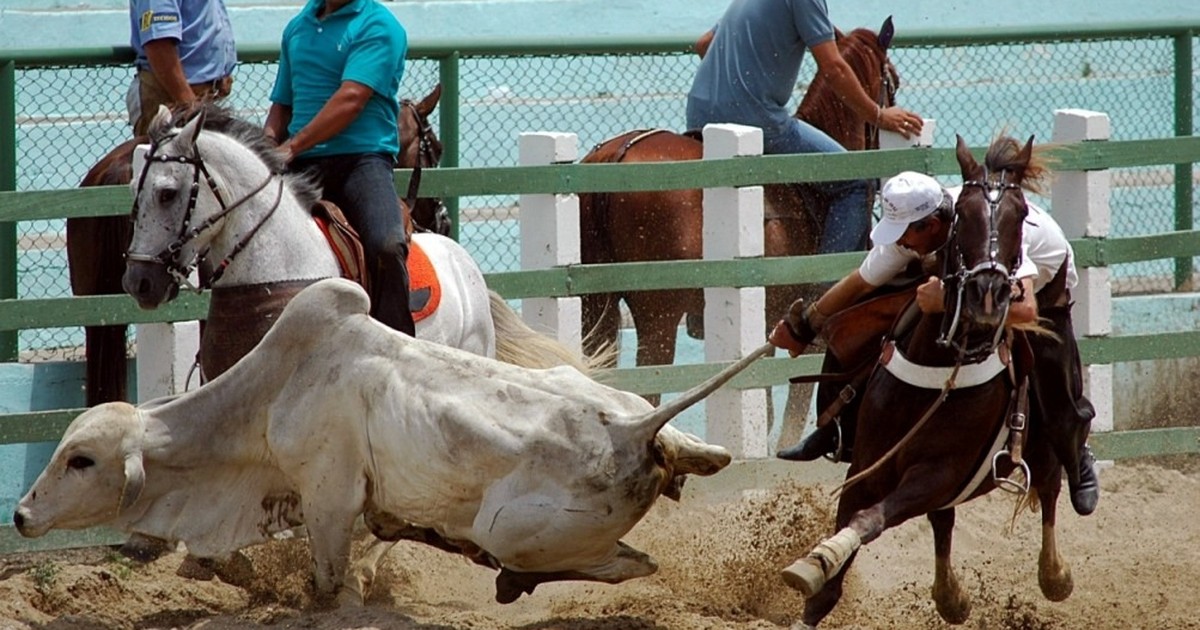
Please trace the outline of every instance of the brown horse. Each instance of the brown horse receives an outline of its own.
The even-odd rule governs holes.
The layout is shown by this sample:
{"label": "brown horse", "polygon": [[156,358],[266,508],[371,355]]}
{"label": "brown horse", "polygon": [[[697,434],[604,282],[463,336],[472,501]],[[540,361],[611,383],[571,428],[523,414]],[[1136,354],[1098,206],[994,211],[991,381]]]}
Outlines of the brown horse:
{"label": "brown horse", "polygon": [[[666,191],[580,194],[582,263],[602,263],[697,259],[702,255],[702,190],[696,189]],[[700,336],[703,308],[703,291],[698,288],[585,295],[582,300],[583,326],[594,344],[615,344],[619,323],[618,300],[625,299],[638,334],[637,365],[671,364],[674,360],[677,327],[686,314],[690,335]],[[765,187],[765,248],[767,256],[790,256],[816,253],[827,207],[811,186],[773,185]],[[696,138],[663,130],[631,131],[601,143],[582,159],[582,163],[645,162],[693,160],[702,158],[702,143]],[[863,28],[838,37],[838,47],[869,94],[878,94],[881,106],[893,105],[899,78],[886,53],[894,31],[889,17],[878,34]],[[850,151],[879,147],[875,126],[867,125],[834,94],[825,76],[817,74],[795,115],[820,128]],[[778,315],[798,296],[799,287],[769,287],[767,293],[767,315]]]}
{"label": "brown horse", "polygon": [[[121,282],[125,269],[124,255],[129,246],[133,226],[125,215],[68,219],[66,223],[68,264],[73,295],[84,296],[124,293]],[[126,362],[126,325],[85,327],[86,383],[86,402],[89,407],[111,401],[128,400]],[[428,119],[441,97],[440,84],[418,102],[401,99],[399,127],[402,150],[396,162],[397,168],[434,167],[440,162],[442,146]],[[128,185],[132,177],[132,155],[136,145],[149,142],[147,137],[139,137],[121,144],[104,156],[85,175],[80,186]],[[448,234],[449,224],[440,200],[419,198],[414,205],[412,219],[417,228]]]}
{"label": "brown horse", "polygon": [[[913,517],[926,515],[933,527],[936,573],[932,593],[939,614],[949,623],[962,623],[969,617],[970,601],[952,569],[950,554],[956,505],[1001,487],[1025,493],[1017,508],[1039,502],[1042,514],[1042,543],[1038,575],[1041,590],[1049,600],[1062,601],[1074,588],[1070,570],[1058,552],[1054,531],[1062,468],[1037,423],[1030,428],[1028,453],[1025,458],[1025,386],[1031,359],[1021,333],[1004,326],[1022,243],[1022,226],[1028,211],[1021,185],[1024,177],[1043,171],[1032,155],[1032,137],[1024,146],[1005,136],[994,141],[981,167],[959,137],[957,154],[964,180],[948,242],[939,253],[945,290],[944,313],[922,314],[914,310],[915,324],[898,326],[895,340],[887,340],[883,354],[864,390],[853,457],[839,501],[836,519],[837,532],[783,572],[784,581],[808,597],[802,621],[812,628],[830,612],[841,596],[844,577],[859,547]],[[1066,291],[1062,278],[1040,291]]]}

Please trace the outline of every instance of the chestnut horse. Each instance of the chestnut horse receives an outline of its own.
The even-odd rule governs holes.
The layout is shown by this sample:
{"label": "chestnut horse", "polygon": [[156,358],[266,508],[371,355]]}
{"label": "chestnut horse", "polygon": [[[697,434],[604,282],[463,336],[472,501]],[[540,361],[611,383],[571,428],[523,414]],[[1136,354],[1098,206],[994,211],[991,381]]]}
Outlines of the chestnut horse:
{"label": "chestnut horse", "polygon": [[[82,296],[124,293],[121,282],[125,269],[125,255],[132,235],[132,224],[127,216],[67,218],[66,226],[68,259],[72,294]],[[106,402],[127,400],[126,343],[127,325],[85,327],[86,383],[86,404],[90,407]],[[442,146],[428,119],[442,96],[439,84],[419,102],[401,99],[399,126],[402,151],[397,160],[397,168],[436,167],[441,160]],[[80,186],[128,185],[132,177],[132,155],[136,145],[148,143],[149,139],[143,136],[120,144],[99,160],[85,175]],[[426,229],[448,235],[449,223],[440,200],[420,198],[413,206],[412,219],[418,229]]]}
{"label": "chestnut horse", "polygon": [[[702,256],[702,190],[696,189],[666,191],[580,194],[581,230],[581,259],[584,264],[692,259]],[[677,329],[682,317],[687,315],[689,334],[700,337],[703,308],[703,291],[697,288],[583,295],[583,329],[595,344],[615,344],[619,325],[618,301],[624,299],[631,313],[637,334],[637,365],[670,364],[674,361]],[[792,256],[816,253],[827,207],[812,186],[773,185],[765,187],[765,248],[767,256]],[[838,37],[838,47],[869,94],[878,94],[881,106],[892,106],[900,78],[886,55],[894,30],[889,17],[878,34],[864,28]],[[642,162],[694,160],[702,158],[702,143],[693,137],[662,130],[631,131],[597,145],[581,162],[586,163]],[[819,128],[850,150],[878,148],[878,134],[873,125],[865,125],[833,91],[825,76],[818,74],[807,91],[795,115]],[[779,315],[797,296],[801,287],[768,287],[766,312],[769,318]]]}
{"label": "chestnut horse", "polygon": [[[894,339],[885,340],[883,355],[864,389],[853,456],[838,504],[835,535],[821,542],[812,552],[783,571],[783,580],[807,596],[802,622],[812,629],[832,610],[841,596],[844,577],[860,546],[875,540],[886,530],[923,514],[933,526],[935,573],[932,595],[940,616],[949,623],[963,623],[970,614],[970,599],[953,571],[950,555],[956,505],[1000,487],[1022,493],[1017,509],[1039,502],[1042,516],[1042,542],[1037,579],[1045,597],[1056,602],[1070,596],[1073,586],[1070,569],[1059,553],[1055,536],[1056,505],[1061,486],[1062,468],[1037,423],[1026,429],[1026,387],[1030,357],[1022,333],[1005,326],[1021,249],[1023,223],[1028,211],[1021,185],[1026,176],[1040,176],[1044,166],[1032,157],[1032,136],[1024,146],[1003,135],[990,146],[983,166],[978,164],[959,136],[957,154],[964,181],[947,244],[939,254],[945,293],[944,313],[921,314],[913,308],[914,325],[898,326]],[[1041,291],[1065,291],[1064,274]]]}

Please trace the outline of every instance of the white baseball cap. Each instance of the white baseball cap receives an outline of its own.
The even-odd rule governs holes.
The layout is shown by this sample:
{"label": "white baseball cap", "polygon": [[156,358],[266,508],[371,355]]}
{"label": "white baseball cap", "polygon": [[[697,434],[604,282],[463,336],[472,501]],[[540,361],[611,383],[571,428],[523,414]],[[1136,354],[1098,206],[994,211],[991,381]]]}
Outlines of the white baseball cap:
{"label": "white baseball cap", "polygon": [[945,192],[939,183],[931,177],[917,172],[904,171],[886,181],[881,190],[883,217],[871,232],[871,240],[876,246],[894,243],[901,237],[909,225],[930,215],[943,203]]}

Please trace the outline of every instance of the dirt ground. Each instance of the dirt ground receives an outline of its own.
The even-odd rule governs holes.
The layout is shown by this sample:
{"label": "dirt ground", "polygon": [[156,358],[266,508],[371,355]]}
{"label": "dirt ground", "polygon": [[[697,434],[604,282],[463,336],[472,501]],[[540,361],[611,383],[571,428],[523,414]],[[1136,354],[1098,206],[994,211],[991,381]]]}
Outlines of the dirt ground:
{"label": "dirt ground", "polygon": [[[250,590],[176,576],[183,555],[174,553],[147,565],[136,565],[103,548],[0,557],[0,628],[64,630],[177,628],[223,630],[269,627],[320,630],[400,629],[647,630],[761,629],[786,627],[797,619],[804,602],[778,579],[778,571],[811,548],[832,526],[831,482],[808,487],[789,483],[771,490],[733,493],[686,493],[682,504],[662,500],[625,540],[657,558],[659,574],[618,585],[564,583],[545,585],[512,605],[498,605],[492,598],[494,573],[447,554],[403,542],[388,555],[368,606],[356,609],[317,609],[312,602],[308,551],[304,540],[279,541],[248,550],[259,576]],[[966,628],[1015,630],[1133,628],[1179,629],[1200,627],[1195,602],[1200,586],[1200,465],[1184,458],[1164,465],[1123,463],[1102,471],[1102,501],[1096,514],[1082,519],[1071,512],[1065,496],[1060,501],[1059,542],[1075,576],[1075,593],[1063,603],[1050,603],[1039,594],[1036,576],[1040,518],[1025,512],[1009,532],[1013,498],[998,492],[959,509],[954,563],[975,604]],[[932,535],[923,518],[890,531],[861,552],[848,580],[846,596],[822,628],[945,628],[928,596],[933,574]]]}

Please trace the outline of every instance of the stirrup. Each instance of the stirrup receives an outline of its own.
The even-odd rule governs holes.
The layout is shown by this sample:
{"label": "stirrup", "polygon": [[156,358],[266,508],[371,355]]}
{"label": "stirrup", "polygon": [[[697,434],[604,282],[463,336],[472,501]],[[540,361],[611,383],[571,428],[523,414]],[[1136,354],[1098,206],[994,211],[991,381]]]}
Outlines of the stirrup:
{"label": "stirrup", "polygon": [[[1016,470],[1007,477],[1000,477],[997,473],[997,465],[1002,455],[1011,457],[1010,451],[1006,449],[1001,449],[992,457],[992,479],[995,485],[1002,490],[1012,493],[1023,495],[1027,493],[1029,489],[1030,471],[1027,463],[1023,460],[1014,463]],[[1017,472],[1021,473],[1020,479],[1014,481],[1013,477]]]}
{"label": "stirrup", "polygon": [[843,460],[841,458],[844,452],[844,444],[840,416],[832,420],[836,430],[836,448],[834,452],[822,454],[822,457],[831,462],[835,463],[839,463]]}

